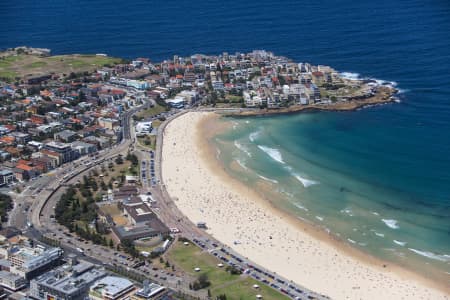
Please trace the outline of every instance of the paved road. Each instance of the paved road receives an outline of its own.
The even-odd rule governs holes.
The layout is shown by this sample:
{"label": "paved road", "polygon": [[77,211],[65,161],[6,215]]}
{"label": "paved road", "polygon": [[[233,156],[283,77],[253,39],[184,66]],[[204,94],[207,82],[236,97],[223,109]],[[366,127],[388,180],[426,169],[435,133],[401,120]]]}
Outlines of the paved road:
{"label": "paved road", "polygon": [[161,170],[163,139],[165,126],[172,120],[187,112],[183,111],[171,117],[166,121],[160,125],[157,138],[155,160],[156,161],[155,168],[157,176],[160,180],[159,184],[151,190],[155,198],[161,200],[156,204],[159,206],[158,215],[169,227],[177,227],[182,233],[182,235],[194,241],[199,247],[217,257],[226,264],[239,268],[241,271],[264,284],[268,285],[293,299],[328,299],[328,297],[319,294],[307,289],[260,266],[252,262],[247,258],[242,256],[230,248],[222,244],[204,231],[200,229],[179,211],[174,202],[177,199],[172,199],[168,193],[163,182]]}
{"label": "paved road", "polygon": [[[127,255],[83,240],[74,236],[56,222],[52,217],[55,205],[64,191],[63,185],[75,183],[93,167],[119,154],[124,154],[133,149],[140,159],[140,163],[145,162],[147,182],[143,186],[143,192],[151,192],[153,199],[158,200],[152,207],[164,223],[170,228],[176,228],[181,231],[182,235],[192,240],[202,249],[216,256],[226,264],[233,265],[240,269],[246,274],[294,299],[324,299],[326,298],[291,282],[253,263],[211,237],[203,230],[198,228],[178,210],[173,200],[167,192],[162,181],[161,170],[161,156],[165,126],[172,120],[187,111],[180,112],[174,115],[167,115],[168,119],[160,125],[157,137],[157,148],[153,154],[135,144],[134,129],[131,123],[131,118],[134,113],[143,107],[135,108],[123,114],[123,139],[120,144],[100,153],[96,159],[84,158],[70,164],[65,165],[47,176],[40,177],[28,185],[24,192],[17,197],[17,204],[11,215],[10,224],[23,229],[32,236],[42,234],[60,241],[64,249],[70,252],[81,254],[75,248],[82,248],[85,255],[97,263],[103,263],[113,265],[121,265],[129,269],[135,262]],[[169,287],[203,298],[205,291],[195,292],[189,290],[188,285],[190,278],[180,277],[172,272],[153,270],[152,266],[145,265],[135,270],[139,274],[149,276],[154,280]],[[152,177],[148,172],[153,161],[155,177]],[[27,222],[31,222],[35,227],[27,228]]]}
{"label": "paved road", "polygon": [[[133,129],[130,125],[132,114],[139,110],[139,108],[127,112],[123,119],[128,125],[123,127],[125,139],[119,144],[101,152],[94,158],[86,157],[65,165],[54,171],[51,176],[41,177],[35,183],[27,185],[31,187],[35,185],[41,190],[32,200],[28,211],[17,209],[23,207],[29,198],[29,188],[17,198],[17,202],[22,203],[13,211],[14,216],[11,220],[11,225],[21,228],[28,236],[36,238],[42,235],[59,241],[66,252],[81,255],[77,248],[82,249],[84,258],[98,264],[107,264],[111,266],[122,266],[127,269],[133,268],[134,272],[150,278],[158,283],[178,291],[182,291],[195,297],[206,298],[206,291],[189,291],[189,283],[195,280],[174,272],[155,269],[149,264],[134,268],[133,267],[137,262],[125,253],[113,250],[107,247],[94,245],[90,242],[77,237],[55,221],[54,216],[54,209],[58,200],[65,191],[65,187],[78,181],[94,167],[106,161],[111,160],[119,154],[125,155],[131,149],[135,149],[130,137],[134,134]],[[33,224],[33,228],[26,225],[27,221]]]}

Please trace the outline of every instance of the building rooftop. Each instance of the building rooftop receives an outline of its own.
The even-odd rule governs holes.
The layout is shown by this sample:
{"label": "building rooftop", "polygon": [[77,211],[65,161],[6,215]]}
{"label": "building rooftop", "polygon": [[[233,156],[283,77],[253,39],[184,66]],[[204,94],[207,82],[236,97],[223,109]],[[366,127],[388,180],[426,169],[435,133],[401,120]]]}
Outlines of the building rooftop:
{"label": "building rooftop", "polygon": [[41,285],[58,291],[64,294],[71,294],[87,287],[100,278],[104,277],[106,275],[105,271],[94,268],[94,264],[84,261],[80,261],[79,263],[73,266],[69,265],[65,265],[50,271],[40,276],[33,280]]}
{"label": "building rooftop", "polygon": [[129,280],[125,278],[114,276],[107,276],[95,282],[91,287],[91,291],[98,293],[100,295],[107,295],[114,298],[127,291],[134,289],[134,284]]}
{"label": "building rooftop", "polygon": [[155,296],[165,291],[165,287],[159,285],[155,283],[149,283],[148,281],[144,281],[144,285],[142,289],[138,290],[134,295],[138,298],[147,299],[151,299]]}
{"label": "building rooftop", "polygon": [[42,265],[52,261],[61,256],[62,252],[61,248],[50,248],[46,249],[43,247],[38,246],[33,248],[29,247],[21,246],[15,246],[10,249],[9,254],[10,257],[14,257],[18,259],[23,260],[23,268],[30,269],[34,269]]}
{"label": "building rooftop", "polygon": [[51,141],[47,143],[46,146],[57,149],[63,149],[70,148],[70,144],[53,141]]}

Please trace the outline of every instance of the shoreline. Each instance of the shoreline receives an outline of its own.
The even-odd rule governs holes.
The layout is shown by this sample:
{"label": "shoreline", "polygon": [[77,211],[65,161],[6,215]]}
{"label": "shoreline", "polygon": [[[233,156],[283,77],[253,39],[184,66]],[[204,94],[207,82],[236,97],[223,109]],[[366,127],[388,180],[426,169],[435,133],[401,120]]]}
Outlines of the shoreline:
{"label": "shoreline", "polygon": [[[179,153],[178,157],[171,157],[171,164],[183,162],[185,166],[184,177],[175,166],[163,165],[163,178],[170,196],[178,199],[175,203],[182,212],[194,222],[207,221],[210,228],[208,232],[222,242],[258,264],[297,282],[317,292],[336,298],[377,298],[381,297],[398,298],[405,296],[412,298],[447,299],[449,291],[436,283],[429,282],[417,274],[391,264],[383,269],[383,261],[365,254],[358,250],[327,234],[315,226],[301,221],[279,210],[255,192],[227,174],[218,161],[207,138],[221,128],[212,128],[208,120],[214,119],[218,115],[201,113],[188,113],[181,119],[177,118],[166,127],[165,141],[175,138],[178,142],[183,141],[183,149],[163,149],[163,155]],[[206,189],[202,184],[194,183],[192,179],[189,185],[185,178],[199,178],[201,183],[208,183],[215,188]],[[247,238],[239,245],[232,245],[237,238]],[[266,240],[260,230],[267,230],[271,235]],[[183,134],[171,131],[174,127],[180,130],[186,130]],[[322,284],[324,280],[328,282],[326,288]],[[234,211],[232,207],[238,207],[240,211]],[[186,185],[179,184],[183,178]],[[283,252],[287,253],[282,257],[277,257]],[[274,257],[270,262],[266,257]],[[166,156],[162,161],[169,162]],[[252,236],[261,236],[252,240]],[[345,279],[344,272],[350,279]],[[200,213],[199,209],[208,213]]]}
{"label": "shoreline", "polygon": [[245,110],[237,112],[233,112],[224,114],[226,116],[239,118],[241,117],[267,116],[293,114],[302,112],[325,111],[333,111],[337,112],[352,111],[371,106],[381,105],[394,102],[397,100],[393,96],[399,92],[395,89],[386,87],[382,87],[378,94],[366,99],[360,100],[353,100],[323,105],[318,104],[302,105],[295,105],[284,108],[272,108],[249,110]]}

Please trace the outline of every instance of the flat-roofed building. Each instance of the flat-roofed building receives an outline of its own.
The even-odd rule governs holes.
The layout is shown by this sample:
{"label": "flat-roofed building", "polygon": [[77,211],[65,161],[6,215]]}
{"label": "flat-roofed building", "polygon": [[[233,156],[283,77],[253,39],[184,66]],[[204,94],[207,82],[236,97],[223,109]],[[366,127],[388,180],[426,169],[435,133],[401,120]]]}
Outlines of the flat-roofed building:
{"label": "flat-roofed building", "polygon": [[0,285],[5,288],[12,291],[16,291],[21,289],[25,287],[27,283],[26,279],[21,276],[5,271],[0,271]]}
{"label": "flat-roofed building", "polygon": [[90,287],[89,294],[90,299],[97,300],[122,300],[129,299],[130,295],[135,292],[136,288],[133,283],[129,280],[125,278],[114,276],[107,276],[97,281]]}
{"label": "flat-roofed building", "polygon": [[7,260],[11,263],[10,272],[28,279],[30,279],[40,274],[46,270],[58,264],[58,262],[63,253],[62,248],[47,248],[40,246],[33,247],[17,246],[12,246],[7,253]]}
{"label": "flat-roofed building", "polygon": [[152,300],[161,299],[167,292],[166,288],[155,283],[150,283],[147,279],[145,282],[144,280],[143,288],[138,290],[131,296],[131,300]]}
{"label": "flat-roofed building", "polygon": [[70,144],[62,143],[53,141],[46,144],[45,143],[44,149],[48,150],[52,152],[57,153],[59,154],[61,158],[61,162],[59,163],[63,164],[74,160],[78,158],[79,157],[79,153],[78,152],[73,150]]}
{"label": "flat-roofed building", "polygon": [[35,299],[42,300],[81,300],[86,299],[90,287],[93,283],[106,275],[106,271],[96,268],[94,264],[84,261],[67,264],[52,270],[34,279],[30,283],[30,296]]}

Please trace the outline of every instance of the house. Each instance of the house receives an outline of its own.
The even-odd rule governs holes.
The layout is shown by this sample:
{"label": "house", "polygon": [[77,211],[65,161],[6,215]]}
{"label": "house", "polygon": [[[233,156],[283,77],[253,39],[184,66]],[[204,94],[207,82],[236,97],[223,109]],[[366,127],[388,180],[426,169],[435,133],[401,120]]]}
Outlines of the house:
{"label": "house", "polygon": [[113,130],[120,125],[120,124],[119,120],[110,118],[106,118],[100,117],[102,118],[98,118],[98,125],[103,127],[107,129]]}
{"label": "house", "polygon": [[29,134],[20,132],[12,132],[11,134],[15,139],[18,144],[26,145],[30,140],[31,142],[31,138]]}
{"label": "house", "polygon": [[4,137],[0,137],[0,142],[1,144],[10,146],[15,144],[15,138],[12,136],[2,136]]}
{"label": "house", "polygon": [[[33,165],[41,172],[39,173],[45,173],[57,167],[56,160],[47,156],[42,156],[34,158],[32,160]],[[37,153],[38,155],[41,153]]]}
{"label": "house", "polygon": [[[15,168],[20,174],[21,180],[28,180],[37,176],[37,172],[38,173],[33,166],[22,164],[17,164]],[[17,174],[16,177],[17,179]]]}
{"label": "house", "polygon": [[60,153],[46,149],[41,149],[40,152],[42,156],[40,157],[45,157],[49,158],[52,163],[53,168],[55,168],[63,164],[62,159],[63,161],[62,154],[60,154]]}

